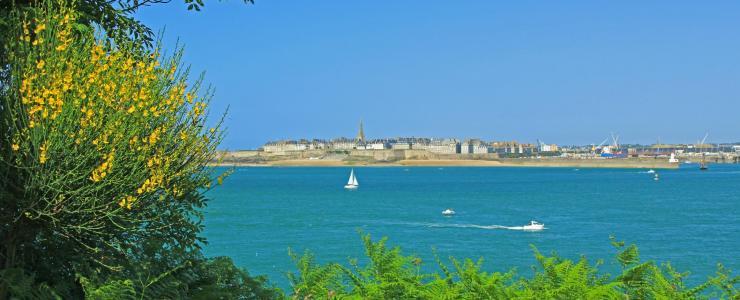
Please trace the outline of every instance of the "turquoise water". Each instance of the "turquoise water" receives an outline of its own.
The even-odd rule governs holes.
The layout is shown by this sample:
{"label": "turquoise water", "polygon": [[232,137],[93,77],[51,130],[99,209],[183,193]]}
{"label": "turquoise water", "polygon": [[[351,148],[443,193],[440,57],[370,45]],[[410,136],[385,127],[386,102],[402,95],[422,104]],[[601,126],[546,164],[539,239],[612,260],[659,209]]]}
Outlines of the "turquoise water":
{"label": "turquoise water", "polygon": [[[709,171],[701,172],[695,164],[675,170],[659,170],[660,180],[656,181],[643,170],[620,169],[427,167],[361,167],[355,169],[361,187],[355,191],[343,190],[350,168],[239,168],[219,187],[209,193],[211,201],[206,211],[205,235],[209,242],[205,249],[207,256],[230,256],[253,274],[267,274],[271,281],[284,288],[289,287],[285,273],[296,270],[287,254],[288,246],[301,253],[305,249],[313,250],[320,262],[334,261],[344,263],[351,257],[360,257],[364,253],[357,229],[377,237],[388,236],[390,244],[401,246],[406,254],[419,254],[429,270],[436,270],[432,252],[433,246],[441,257],[484,258],[486,271],[504,271],[514,267],[523,275],[530,274],[535,261],[529,245],[533,244],[544,253],[556,251],[563,256],[575,259],[584,254],[591,260],[605,259],[604,271],[616,271],[609,235],[637,244],[644,260],[670,261],[672,265],[682,271],[691,270],[690,283],[695,283],[715,273],[718,261],[737,272],[740,263],[740,165],[712,165]],[[537,219],[548,227],[539,233],[487,227],[491,225],[520,226]],[[458,212],[454,217],[443,217],[440,212],[449,206]]]}

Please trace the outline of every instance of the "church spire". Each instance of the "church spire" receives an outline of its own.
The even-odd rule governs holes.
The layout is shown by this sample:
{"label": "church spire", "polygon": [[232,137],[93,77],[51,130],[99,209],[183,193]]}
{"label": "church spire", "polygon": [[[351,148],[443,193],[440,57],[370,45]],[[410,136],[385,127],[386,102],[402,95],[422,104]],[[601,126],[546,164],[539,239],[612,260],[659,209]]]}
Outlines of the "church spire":
{"label": "church spire", "polygon": [[364,143],[365,141],[365,137],[363,127],[363,123],[361,119],[359,126],[359,129],[358,134],[356,138],[357,141]]}

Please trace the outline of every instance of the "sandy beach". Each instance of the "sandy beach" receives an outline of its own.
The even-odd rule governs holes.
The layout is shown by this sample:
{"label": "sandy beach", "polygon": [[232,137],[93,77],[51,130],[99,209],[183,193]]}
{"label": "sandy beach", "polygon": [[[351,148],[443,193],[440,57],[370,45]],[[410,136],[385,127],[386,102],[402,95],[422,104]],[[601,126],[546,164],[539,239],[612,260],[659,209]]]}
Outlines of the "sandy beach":
{"label": "sandy beach", "polygon": [[277,166],[288,167],[327,167],[350,166],[418,166],[423,167],[450,166],[473,167],[562,167],[585,168],[634,168],[657,169],[671,169],[678,168],[678,164],[672,164],[662,160],[646,159],[536,159],[510,159],[488,160],[468,160],[464,159],[448,160],[403,160],[388,162],[358,161],[334,160],[290,159],[284,160],[275,160],[256,163],[252,162],[230,161],[210,164],[216,166],[236,166],[269,167]]}

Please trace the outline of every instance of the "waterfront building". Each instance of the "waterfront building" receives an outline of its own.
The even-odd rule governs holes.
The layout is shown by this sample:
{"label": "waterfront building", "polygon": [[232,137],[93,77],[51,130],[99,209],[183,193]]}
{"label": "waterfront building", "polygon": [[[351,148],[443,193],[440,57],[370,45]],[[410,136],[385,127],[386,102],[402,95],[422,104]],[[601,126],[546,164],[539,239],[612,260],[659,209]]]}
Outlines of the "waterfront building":
{"label": "waterfront building", "polygon": [[539,152],[554,152],[558,151],[558,146],[555,144],[548,144],[540,143],[539,148]]}
{"label": "waterfront building", "polygon": [[299,151],[303,151],[308,149],[308,143],[304,143],[290,140],[289,141],[285,141],[269,142],[263,146],[263,151],[268,152],[282,152]]}
{"label": "waterfront building", "polygon": [[411,149],[411,144],[407,142],[395,142],[391,144],[391,149],[396,150],[407,150]]}
{"label": "waterfront building", "polygon": [[517,142],[502,142],[499,141],[495,142],[491,142],[489,143],[490,153],[497,153],[501,154],[510,153],[514,153],[513,148],[516,143]]}
{"label": "waterfront building", "polygon": [[429,143],[427,150],[432,153],[445,154],[455,154],[460,153],[460,143],[455,139],[432,139]]}
{"label": "waterfront building", "polygon": [[461,143],[460,150],[460,154],[484,154],[489,153],[489,148],[488,144],[484,142],[479,139],[468,139]]}
{"label": "waterfront building", "polygon": [[358,144],[357,140],[351,140],[347,138],[338,138],[331,141],[331,148],[337,150],[349,150],[358,149]]}
{"label": "waterfront building", "polygon": [[328,147],[328,142],[321,140],[313,139],[308,145],[308,149],[313,150],[318,150],[327,149]]}
{"label": "waterfront building", "polygon": [[369,150],[382,150],[387,149],[389,148],[388,143],[384,140],[374,140],[366,142],[364,149]]}
{"label": "waterfront building", "polygon": [[480,144],[474,146],[473,149],[473,153],[476,154],[484,154],[491,153],[491,150],[488,145],[484,143],[480,143]]}
{"label": "waterfront building", "polygon": [[416,141],[411,143],[411,149],[416,150],[428,150],[429,148],[429,144],[428,142]]}
{"label": "waterfront building", "polygon": [[426,138],[419,138],[413,137],[411,138],[405,138],[409,143],[411,145],[411,149],[418,150],[427,150],[430,142],[430,139]]}
{"label": "waterfront building", "polygon": [[473,145],[470,140],[464,140],[460,145],[460,152],[458,153],[465,154],[472,154],[473,152]]}
{"label": "waterfront building", "polygon": [[263,151],[266,152],[277,152],[281,150],[279,150],[279,146],[277,143],[273,142],[267,142],[262,148]]}

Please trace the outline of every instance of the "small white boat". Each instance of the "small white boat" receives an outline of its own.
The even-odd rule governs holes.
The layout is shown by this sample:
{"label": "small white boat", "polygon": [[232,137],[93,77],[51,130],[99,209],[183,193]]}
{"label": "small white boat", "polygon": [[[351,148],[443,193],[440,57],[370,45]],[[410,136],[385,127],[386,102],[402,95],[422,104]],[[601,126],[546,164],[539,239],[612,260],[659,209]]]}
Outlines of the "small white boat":
{"label": "small white boat", "polygon": [[442,212],[443,215],[447,216],[451,216],[456,214],[457,213],[453,210],[448,208],[449,209],[447,209],[443,211]]}
{"label": "small white boat", "polygon": [[523,230],[536,231],[542,230],[545,229],[544,224],[540,223],[536,221],[532,220],[529,225],[526,225],[522,227]]}
{"label": "small white boat", "polygon": [[659,180],[659,175],[656,173],[654,176],[654,180],[657,181]]}
{"label": "small white boat", "polygon": [[352,189],[350,190],[357,189],[359,186],[359,184],[356,177],[354,173],[354,169],[352,169],[350,175],[348,182],[344,187],[346,189]]}
{"label": "small white boat", "polygon": [[646,172],[649,174],[654,174],[655,172],[655,170],[651,169]]}

